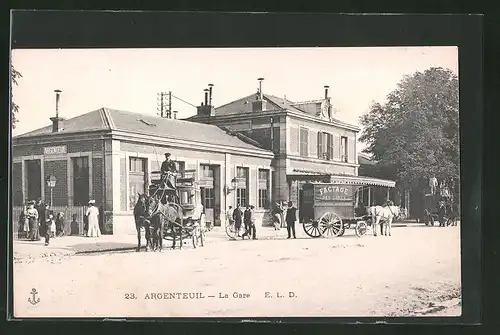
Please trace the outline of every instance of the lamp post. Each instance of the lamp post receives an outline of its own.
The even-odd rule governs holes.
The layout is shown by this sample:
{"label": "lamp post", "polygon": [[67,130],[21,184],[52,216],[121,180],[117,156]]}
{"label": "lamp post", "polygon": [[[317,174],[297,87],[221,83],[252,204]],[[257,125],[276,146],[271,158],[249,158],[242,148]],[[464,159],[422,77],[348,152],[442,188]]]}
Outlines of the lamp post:
{"label": "lamp post", "polygon": [[54,175],[50,175],[47,179],[47,186],[49,187],[50,191],[50,206],[52,209],[53,205],[53,188],[55,187],[57,179],[56,178]]}

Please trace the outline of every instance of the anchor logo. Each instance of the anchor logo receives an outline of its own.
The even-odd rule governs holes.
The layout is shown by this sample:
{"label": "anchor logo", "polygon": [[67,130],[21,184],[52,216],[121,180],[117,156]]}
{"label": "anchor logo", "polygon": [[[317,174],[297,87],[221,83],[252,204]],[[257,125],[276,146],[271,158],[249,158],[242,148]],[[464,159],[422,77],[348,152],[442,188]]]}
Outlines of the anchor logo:
{"label": "anchor logo", "polygon": [[38,293],[34,287],[31,291],[31,294],[33,298],[34,299],[28,298],[28,300],[31,304],[35,305],[40,302],[40,298],[38,298],[36,297]]}

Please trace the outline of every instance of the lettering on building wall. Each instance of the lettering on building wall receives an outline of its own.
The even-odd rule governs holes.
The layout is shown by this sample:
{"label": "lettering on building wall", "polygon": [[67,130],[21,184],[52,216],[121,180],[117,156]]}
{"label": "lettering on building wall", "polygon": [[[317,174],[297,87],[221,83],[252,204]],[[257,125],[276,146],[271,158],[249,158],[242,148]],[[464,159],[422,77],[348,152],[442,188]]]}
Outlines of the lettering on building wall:
{"label": "lettering on building wall", "polygon": [[61,146],[58,146],[44,147],[44,154],[47,155],[62,154],[66,154],[67,152],[67,146],[65,145]]}

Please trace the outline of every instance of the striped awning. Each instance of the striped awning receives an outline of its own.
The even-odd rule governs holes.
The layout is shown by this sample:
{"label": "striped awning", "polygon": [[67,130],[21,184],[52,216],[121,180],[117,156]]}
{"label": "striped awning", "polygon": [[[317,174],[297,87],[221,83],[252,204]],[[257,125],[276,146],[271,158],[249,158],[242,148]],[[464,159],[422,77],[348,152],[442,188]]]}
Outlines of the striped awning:
{"label": "striped awning", "polygon": [[287,177],[292,178],[297,177],[301,177],[310,176],[311,180],[316,180],[322,177],[327,177],[330,179],[329,184],[345,185],[364,186],[374,186],[387,187],[394,188],[396,183],[395,181],[388,180],[370,177],[361,176],[343,175],[335,175],[318,172],[294,169],[293,174],[288,174]]}

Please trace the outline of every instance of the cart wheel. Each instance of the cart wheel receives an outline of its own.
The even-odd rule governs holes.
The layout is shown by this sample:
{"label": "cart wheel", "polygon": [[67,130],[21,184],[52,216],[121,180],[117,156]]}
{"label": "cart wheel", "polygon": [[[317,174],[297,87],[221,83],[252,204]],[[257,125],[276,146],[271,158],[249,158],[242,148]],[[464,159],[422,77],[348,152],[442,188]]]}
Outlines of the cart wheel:
{"label": "cart wheel", "polygon": [[225,228],[226,233],[229,238],[234,239],[235,237],[235,229],[234,225],[228,224],[227,224]]}
{"label": "cart wheel", "polygon": [[309,221],[303,223],[303,228],[306,234],[311,237],[316,238],[320,237],[321,235],[321,233],[319,227],[319,222],[317,221]]}
{"label": "cart wheel", "polygon": [[344,234],[346,230],[345,226],[344,228],[343,226],[342,228],[338,235],[336,236],[340,236],[339,237],[344,235]]}
{"label": "cart wheel", "polygon": [[365,235],[367,230],[367,226],[366,222],[362,221],[358,221],[356,224],[355,231],[357,236],[360,237],[364,236]]}
{"label": "cart wheel", "polygon": [[327,212],[320,218],[319,223],[321,235],[326,237],[335,236],[335,237],[339,236],[343,229],[343,225],[342,221],[340,217],[334,213]]}

